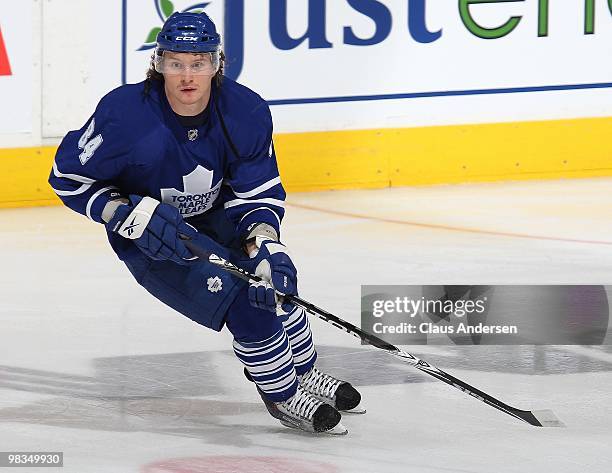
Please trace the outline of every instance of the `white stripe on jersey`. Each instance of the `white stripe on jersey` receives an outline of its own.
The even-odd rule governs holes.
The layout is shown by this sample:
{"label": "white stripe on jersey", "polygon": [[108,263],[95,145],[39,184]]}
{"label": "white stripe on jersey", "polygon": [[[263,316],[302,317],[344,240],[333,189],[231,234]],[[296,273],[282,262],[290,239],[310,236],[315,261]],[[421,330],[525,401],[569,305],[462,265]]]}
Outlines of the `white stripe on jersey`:
{"label": "white stripe on jersey", "polygon": [[278,222],[279,226],[279,228],[281,224],[279,215],[273,210],[271,208],[267,207],[258,207],[244,214],[240,220],[239,224],[243,221],[246,216],[253,212],[255,212],[259,210],[267,210],[271,212],[274,216]]}
{"label": "white stripe on jersey", "polygon": [[54,192],[59,196],[66,196],[77,195],[82,193],[86,191],[90,188],[91,188],[92,184],[82,184],[78,189],[71,191],[65,191],[53,188]]}
{"label": "white stripe on jersey", "polygon": [[225,209],[238,206],[240,205],[257,203],[268,204],[283,208],[284,208],[284,201],[276,199],[268,198],[262,199],[249,200],[241,199],[236,199],[229,201],[224,204]]}
{"label": "white stripe on jersey", "polygon": [[92,184],[97,182],[93,179],[82,176],[74,174],[67,174],[61,173],[58,169],[56,162],[54,160],[53,167],[53,172],[56,177],[69,179],[75,181],[85,184]]}
{"label": "white stripe on jersey", "polygon": [[91,196],[87,204],[86,209],[86,215],[89,219],[93,220],[90,213],[91,212],[91,208],[93,204],[97,197],[98,197],[103,193],[107,191],[113,189],[117,189],[118,191],[118,188],[114,186],[109,186],[103,188],[99,190]]}
{"label": "white stripe on jersey", "polygon": [[232,190],[236,197],[243,199],[249,198],[259,194],[281,183],[280,176],[266,182],[263,184],[247,192],[237,192],[232,189]]}

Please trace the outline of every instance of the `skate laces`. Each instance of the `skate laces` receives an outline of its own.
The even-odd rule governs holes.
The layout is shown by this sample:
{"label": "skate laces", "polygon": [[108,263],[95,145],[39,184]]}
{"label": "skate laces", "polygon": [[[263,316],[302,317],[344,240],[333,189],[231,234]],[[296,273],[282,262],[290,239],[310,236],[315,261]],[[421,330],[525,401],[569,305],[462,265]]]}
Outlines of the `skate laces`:
{"label": "skate laces", "polygon": [[327,374],[320,371],[314,366],[309,372],[301,377],[300,383],[303,388],[309,392],[326,398],[333,399],[338,387],[343,381],[337,379]]}
{"label": "skate laces", "polygon": [[311,421],[315,411],[322,403],[303,390],[298,386],[296,394],[288,400],[281,403],[280,404],[292,414]]}

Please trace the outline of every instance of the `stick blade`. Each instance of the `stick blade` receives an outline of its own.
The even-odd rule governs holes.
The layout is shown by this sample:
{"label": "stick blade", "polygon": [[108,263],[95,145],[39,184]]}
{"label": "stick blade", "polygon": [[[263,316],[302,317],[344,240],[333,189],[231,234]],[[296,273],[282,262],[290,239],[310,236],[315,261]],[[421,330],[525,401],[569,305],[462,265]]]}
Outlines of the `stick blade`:
{"label": "stick blade", "polygon": [[538,422],[542,427],[565,427],[565,424],[561,421],[558,418],[553,412],[552,410],[547,409],[545,410],[537,410],[531,412],[533,416]]}

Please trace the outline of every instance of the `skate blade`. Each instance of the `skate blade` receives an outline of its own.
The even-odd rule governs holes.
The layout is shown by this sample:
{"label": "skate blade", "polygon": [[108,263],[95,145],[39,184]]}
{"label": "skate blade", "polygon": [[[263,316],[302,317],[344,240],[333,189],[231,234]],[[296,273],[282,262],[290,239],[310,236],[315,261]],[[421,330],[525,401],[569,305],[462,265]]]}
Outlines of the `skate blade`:
{"label": "skate blade", "polygon": [[301,431],[316,435],[328,435],[339,436],[348,434],[348,430],[343,424],[339,423],[332,428],[326,431],[320,432],[316,432],[312,430],[308,430],[301,427],[293,423],[282,420],[280,420],[280,423],[285,426],[292,429]]}
{"label": "skate blade", "polygon": [[364,406],[361,405],[363,404],[360,404],[356,406],[356,407],[349,410],[344,410],[340,411],[344,414],[344,413],[353,414],[365,414],[367,411]]}
{"label": "skate blade", "polygon": [[348,434],[348,429],[341,423],[339,423],[331,429],[320,433],[324,434],[337,436],[346,435]]}

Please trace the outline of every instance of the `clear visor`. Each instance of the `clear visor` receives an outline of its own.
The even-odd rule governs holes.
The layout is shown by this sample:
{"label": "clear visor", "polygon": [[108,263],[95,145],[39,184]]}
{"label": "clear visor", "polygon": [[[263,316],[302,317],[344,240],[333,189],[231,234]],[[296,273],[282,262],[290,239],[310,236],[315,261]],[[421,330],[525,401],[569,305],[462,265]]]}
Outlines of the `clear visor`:
{"label": "clear visor", "polygon": [[160,54],[156,53],[154,63],[156,71],[162,74],[177,75],[188,74],[206,76],[212,76],[219,70],[220,62],[220,55],[219,51],[203,53],[180,53],[169,51],[164,51]]}

